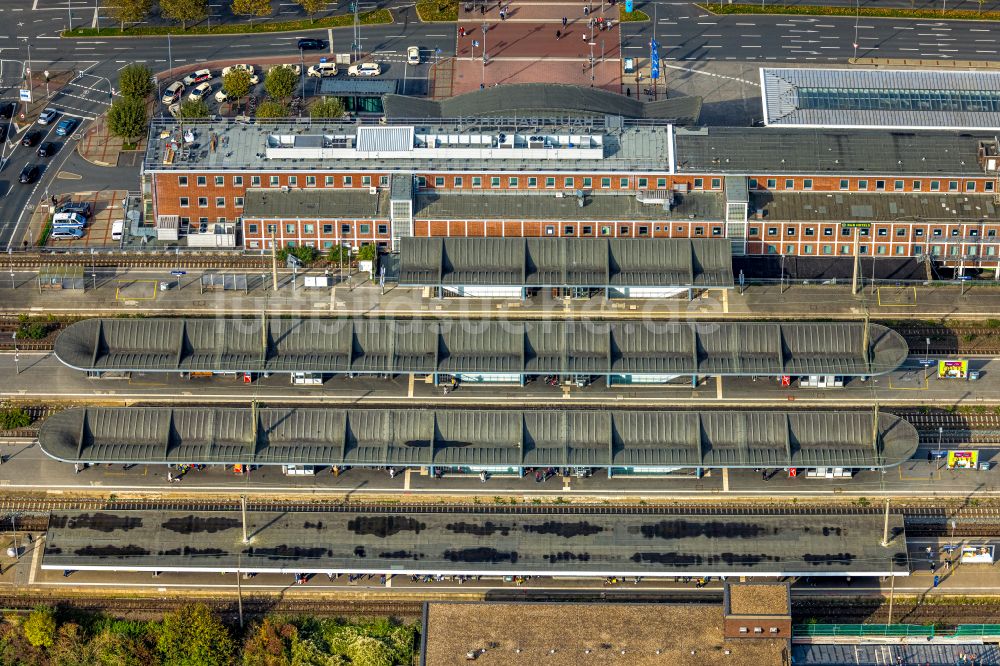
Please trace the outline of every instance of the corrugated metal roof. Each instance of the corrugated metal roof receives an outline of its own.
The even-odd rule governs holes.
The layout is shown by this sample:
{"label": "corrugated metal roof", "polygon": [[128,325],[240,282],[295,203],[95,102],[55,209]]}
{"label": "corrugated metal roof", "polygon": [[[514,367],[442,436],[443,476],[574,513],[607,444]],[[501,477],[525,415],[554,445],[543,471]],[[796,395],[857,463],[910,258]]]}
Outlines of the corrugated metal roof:
{"label": "corrugated metal roof", "polygon": [[359,126],[357,130],[357,151],[362,152],[366,151],[377,152],[410,152],[414,146],[414,128],[410,126]]}
{"label": "corrugated metal roof", "polygon": [[526,321],[405,320],[399,319],[270,319],[263,331],[261,319],[147,319],[92,319],[75,323],[61,332],[54,347],[58,360],[71,367],[87,371],[213,372],[428,373],[614,374],[655,373],[762,376],[816,374],[851,376],[880,375],[896,369],[907,357],[908,345],[899,334],[881,325],[871,325],[868,348],[863,350],[864,324],[851,322],[805,323]]}
{"label": "corrugated metal roof", "polygon": [[991,71],[944,71],[795,68],[760,68],[766,124],[787,127],[945,129],[966,129],[991,130],[1000,126],[1000,73]]}
{"label": "corrugated metal roof", "polygon": [[728,239],[597,239],[561,238],[425,238],[408,237],[401,239],[399,283],[404,286],[491,286],[623,288],[627,287],[732,288],[731,245]]}
{"label": "corrugated metal roof", "polygon": [[645,466],[720,467],[892,467],[914,455],[918,442],[917,432],[908,422],[890,414],[879,414],[879,444],[872,443],[872,412],[689,412],[606,410],[576,411],[271,408],[258,409],[255,441],[252,409],[231,407],[92,407],[67,409],[46,419],[39,433],[39,443],[48,456],[68,462],[145,463],[358,465],[363,466],[406,465],[468,466],[473,465],[622,467]]}

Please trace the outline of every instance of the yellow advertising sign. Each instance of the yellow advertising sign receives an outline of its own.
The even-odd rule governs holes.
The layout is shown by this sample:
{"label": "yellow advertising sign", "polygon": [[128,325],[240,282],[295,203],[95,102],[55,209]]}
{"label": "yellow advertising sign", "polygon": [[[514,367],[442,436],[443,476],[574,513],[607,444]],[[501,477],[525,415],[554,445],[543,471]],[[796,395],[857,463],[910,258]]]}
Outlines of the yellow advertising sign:
{"label": "yellow advertising sign", "polygon": [[940,360],[938,363],[938,379],[968,379],[968,370],[969,360]]}
{"label": "yellow advertising sign", "polygon": [[978,450],[948,450],[947,465],[949,469],[975,469],[978,464]]}

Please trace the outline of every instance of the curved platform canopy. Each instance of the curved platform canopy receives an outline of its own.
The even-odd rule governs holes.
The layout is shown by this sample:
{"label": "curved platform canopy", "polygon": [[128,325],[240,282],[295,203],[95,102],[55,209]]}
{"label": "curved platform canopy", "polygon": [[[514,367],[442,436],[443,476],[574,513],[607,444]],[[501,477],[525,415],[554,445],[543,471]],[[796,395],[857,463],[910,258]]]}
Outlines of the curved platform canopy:
{"label": "curved platform canopy", "polygon": [[573,374],[598,375],[653,374],[747,376],[813,375],[868,376],[885,374],[901,366],[909,351],[906,341],[895,331],[879,326],[850,322],[811,323],[529,321],[486,320],[320,319],[147,319],[94,319],[77,322],[60,333],[55,345],[56,358],[71,368],[93,372],[295,372],[377,374],[470,374],[501,373],[526,375]]}
{"label": "curved platform canopy", "polygon": [[552,411],[443,409],[387,409],[139,407],[118,408],[90,407],[69,409],[50,416],[41,427],[38,441],[47,455],[65,462],[140,464],[209,464],[399,466],[613,467],[630,468],[674,466],[691,468],[822,467],[871,468],[896,466],[915,455],[918,434],[910,423],[891,414],[879,414],[878,429],[873,428],[873,412],[836,412]]}

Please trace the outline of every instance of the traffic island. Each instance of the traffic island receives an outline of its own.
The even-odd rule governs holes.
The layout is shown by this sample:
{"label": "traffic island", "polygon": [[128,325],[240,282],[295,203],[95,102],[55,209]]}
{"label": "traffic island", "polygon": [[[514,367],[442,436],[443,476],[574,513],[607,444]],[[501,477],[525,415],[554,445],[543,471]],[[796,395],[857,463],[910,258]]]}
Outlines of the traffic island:
{"label": "traffic island", "polygon": [[[199,25],[181,29],[174,25],[166,26],[139,25],[129,27],[123,30],[119,27],[107,28],[80,27],[59,33],[61,37],[70,39],[100,37],[104,38],[123,37],[164,36],[169,35],[174,37],[224,35],[241,34],[263,34],[347,27],[353,26],[354,14],[345,14],[332,17],[317,19],[313,21],[303,20],[246,24]],[[358,14],[360,25],[392,24],[393,20],[392,13],[387,9],[378,9]]]}
{"label": "traffic island", "polygon": [[458,20],[459,3],[458,0],[422,0],[416,3],[416,9],[418,17],[422,22],[454,22]]}
{"label": "traffic island", "polygon": [[762,5],[741,3],[725,4],[697,3],[697,7],[714,15],[743,15],[754,14],[787,15],[833,16],[935,20],[994,21],[1000,20],[1000,11],[944,10],[893,8],[859,8],[843,6],[781,5]]}

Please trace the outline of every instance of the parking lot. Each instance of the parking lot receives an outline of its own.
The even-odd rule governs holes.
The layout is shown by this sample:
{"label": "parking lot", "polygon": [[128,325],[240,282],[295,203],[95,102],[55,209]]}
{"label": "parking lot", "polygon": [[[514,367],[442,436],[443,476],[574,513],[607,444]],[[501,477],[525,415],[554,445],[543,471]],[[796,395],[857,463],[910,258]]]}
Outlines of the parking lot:
{"label": "parking lot", "polygon": [[[83,237],[76,240],[61,240],[47,239],[43,246],[53,249],[68,249],[97,248],[102,249],[117,248],[121,245],[119,240],[112,240],[112,225],[114,220],[122,219],[121,201],[128,193],[123,190],[106,190],[108,191],[80,193],[58,198],[58,204],[63,204],[70,201],[90,203],[92,212],[88,220]],[[32,214],[28,236],[33,244],[37,244],[52,215],[51,199],[38,205]]]}

